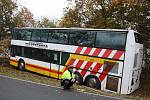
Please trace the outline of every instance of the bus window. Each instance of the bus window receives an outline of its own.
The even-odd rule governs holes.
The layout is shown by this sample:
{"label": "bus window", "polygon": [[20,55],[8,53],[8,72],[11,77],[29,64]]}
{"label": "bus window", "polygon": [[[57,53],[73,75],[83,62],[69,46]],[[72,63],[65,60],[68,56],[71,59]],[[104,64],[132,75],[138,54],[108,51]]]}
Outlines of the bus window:
{"label": "bus window", "polygon": [[25,40],[31,40],[31,32],[30,31],[26,31],[25,34]]}
{"label": "bus window", "polygon": [[41,34],[38,30],[34,30],[32,33],[32,37],[31,40],[34,41],[40,41],[41,35]]}
{"label": "bus window", "polygon": [[98,33],[97,31],[96,43],[96,47],[108,48],[113,49],[119,49],[124,50],[125,48],[125,44],[126,36],[125,32],[117,32],[103,31],[99,31]]}
{"label": "bus window", "polygon": [[47,30],[33,30],[32,32],[32,36],[31,40],[34,41],[43,42],[47,42],[48,32]]}
{"label": "bus window", "polygon": [[10,55],[13,57],[15,57],[15,45],[14,47],[12,44],[11,49]]}
{"label": "bus window", "polygon": [[48,34],[48,32],[41,32],[42,36],[41,37],[41,42],[47,42]]}
{"label": "bus window", "polygon": [[14,29],[16,30],[13,30],[12,38],[14,39],[21,40],[30,40],[31,38],[31,32],[28,30],[20,30]]}
{"label": "bus window", "polygon": [[15,29],[14,31],[13,29],[13,39],[21,40],[22,38],[21,30],[19,30]]}
{"label": "bus window", "polygon": [[55,51],[47,51],[47,59],[46,57],[47,61],[48,62],[55,64],[59,64],[60,60],[60,53]]}
{"label": "bus window", "polygon": [[21,38],[21,40],[30,40],[31,38],[31,32],[28,30],[20,30]]}
{"label": "bus window", "polygon": [[28,47],[24,47],[25,55],[24,53],[25,57],[30,58],[31,58],[31,53],[32,49]]}
{"label": "bus window", "polygon": [[66,63],[70,55],[71,54],[62,52],[61,59],[61,65],[65,66]]}
{"label": "bus window", "polygon": [[49,33],[48,42],[56,43],[67,44],[68,40],[68,36],[66,32],[64,31],[59,30],[57,31],[52,31]]}
{"label": "bus window", "polygon": [[17,46],[15,46],[16,50],[16,52],[15,52],[17,56],[21,56],[22,52],[21,54],[21,47]]}
{"label": "bus window", "polygon": [[77,45],[90,46],[94,46],[95,34],[94,32],[86,31],[75,31],[73,32],[74,31],[70,32],[69,40],[69,44],[73,45]]}

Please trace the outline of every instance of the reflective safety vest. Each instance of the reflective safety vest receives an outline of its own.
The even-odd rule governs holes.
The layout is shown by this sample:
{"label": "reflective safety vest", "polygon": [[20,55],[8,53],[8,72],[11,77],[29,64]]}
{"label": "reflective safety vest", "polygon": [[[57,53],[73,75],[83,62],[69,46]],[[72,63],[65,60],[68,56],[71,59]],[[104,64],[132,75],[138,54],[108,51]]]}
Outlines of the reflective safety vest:
{"label": "reflective safety vest", "polygon": [[75,76],[73,72],[71,76],[71,73],[67,70],[62,74],[61,79],[69,79],[69,80],[73,78],[75,78]]}

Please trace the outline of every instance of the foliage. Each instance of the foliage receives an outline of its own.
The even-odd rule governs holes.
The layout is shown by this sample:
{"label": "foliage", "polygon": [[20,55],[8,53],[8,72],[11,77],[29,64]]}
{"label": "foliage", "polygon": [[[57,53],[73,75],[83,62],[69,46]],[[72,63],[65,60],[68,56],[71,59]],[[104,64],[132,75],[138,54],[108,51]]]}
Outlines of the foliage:
{"label": "foliage", "polygon": [[36,27],[43,28],[55,28],[56,26],[54,22],[50,20],[46,17],[44,17],[40,20],[42,21],[37,21],[36,23]]}
{"label": "foliage", "polygon": [[2,34],[3,36],[5,32],[6,34],[7,30],[8,29],[9,29],[13,27],[14,27],[13,20],[13,16],[14,18],[13,14],[14,12],[17,8],[17,6],[15,2],[12,2],[12,0],[0,0],[0,38]]}
{"label": "foliage", "polygon": [[35,22],[33,16],[33,14],[25,7],[21,8],[21,11],[18,12],[15,17],[14,20],[16,27],[34,27]]}

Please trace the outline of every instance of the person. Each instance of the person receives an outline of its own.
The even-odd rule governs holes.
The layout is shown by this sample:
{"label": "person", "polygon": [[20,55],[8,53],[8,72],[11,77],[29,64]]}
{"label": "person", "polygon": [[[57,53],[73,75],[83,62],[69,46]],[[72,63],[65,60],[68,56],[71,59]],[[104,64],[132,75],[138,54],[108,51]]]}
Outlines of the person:
{"label": "person", "polygon": [[71,66],[67,69],[69,70],[67,70],[62,74],[61,79],[61,86],[65,87],[64,88],[64,89],[68,89],[72,86],[73,86],[74,81],[75,83],[75,76],[73,72],[73,66]]}

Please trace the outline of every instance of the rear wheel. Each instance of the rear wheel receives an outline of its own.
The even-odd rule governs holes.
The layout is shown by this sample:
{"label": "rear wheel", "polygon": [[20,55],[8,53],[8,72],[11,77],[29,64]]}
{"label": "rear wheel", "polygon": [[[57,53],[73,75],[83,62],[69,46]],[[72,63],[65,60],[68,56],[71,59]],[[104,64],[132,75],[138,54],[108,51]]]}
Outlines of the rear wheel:
{"label": "rear wheel", "polygon": [[100,88],[100,82],[98,78],[94,76],[90,76],[86,78],[85,82],[86,86],[87,86],[94,88]]}
{"label": "rear wheel", "polygon": [[26,70],[25,69],[25,64],[23,60],[20,60],[18,64],[18,69],[22,71]]}

